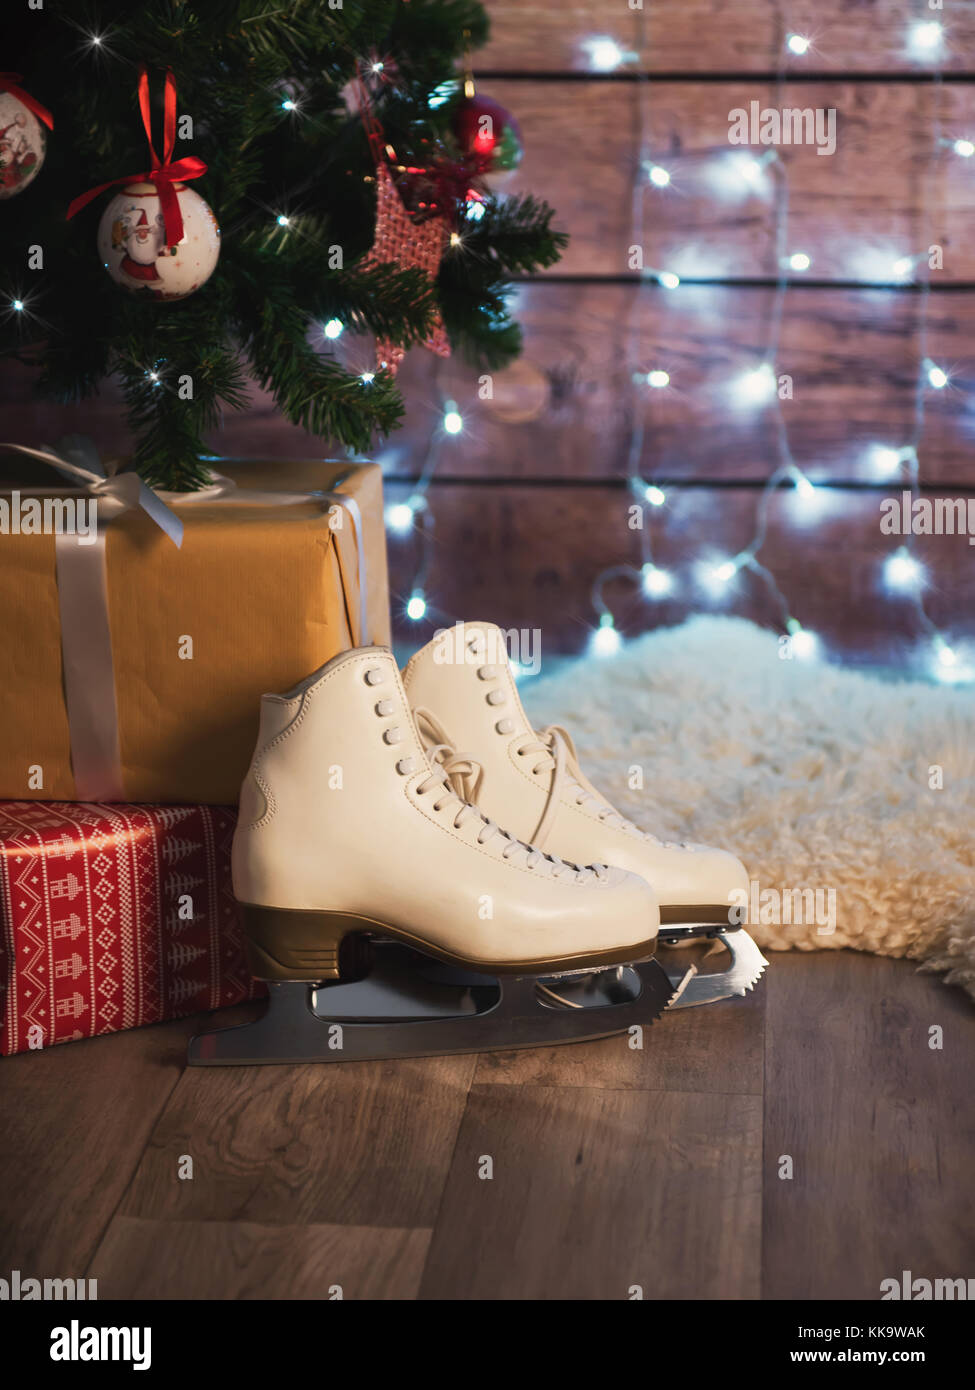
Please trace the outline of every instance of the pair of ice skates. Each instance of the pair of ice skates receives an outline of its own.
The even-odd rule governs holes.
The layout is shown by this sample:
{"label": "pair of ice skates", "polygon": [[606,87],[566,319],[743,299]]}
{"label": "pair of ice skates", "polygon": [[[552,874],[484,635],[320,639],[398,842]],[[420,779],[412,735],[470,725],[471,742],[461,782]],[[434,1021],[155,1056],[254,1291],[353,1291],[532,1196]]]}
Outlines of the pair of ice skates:
{"label": "pair of ice skates", "polygon": [[[234,890],[243,907],[249,966],[270,988],[269,1012],[252,1024],[202,1035],[191,1042],[190,1062],[208,1064],[350,1060],[517,1048],[596,1038],[650,1024],[666,1009],[710,1002],[751,989],[767,963],[746,933],[729,925],[729,903],[748,878],[734,855],[701,846],[660,842],[620,815],[584,777],[569,735],[557,726],[536,734],[523,711],[500,629],[468,622],[441,634],[410,660],[401,676],[389,649],[363,647],[336,657],[291,692],[263,697],[257,747],[243,789],[233,852]],[[722,943],[732,958],[728,969],[711,975],[687,968],[669,974],[654,956],[657,944],[710,937]]]}

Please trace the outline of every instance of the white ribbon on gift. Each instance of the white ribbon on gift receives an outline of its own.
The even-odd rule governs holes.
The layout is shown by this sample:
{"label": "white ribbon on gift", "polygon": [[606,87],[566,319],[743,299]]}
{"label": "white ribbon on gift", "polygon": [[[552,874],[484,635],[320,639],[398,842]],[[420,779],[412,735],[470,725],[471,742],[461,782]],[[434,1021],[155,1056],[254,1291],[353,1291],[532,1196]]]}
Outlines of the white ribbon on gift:
{"label": "white ribbon on gift", "polygon": [[[108,802],[125,800],[108,602],[105,529],[96,524],[94,544],[80,545],[75,534],[56,534],[56,572],[61,630],[63,680],[76,796],[78,800]],[[238,488],[234,480],[212,472],[210,485],[195,493],[156,492],[133,472],[107,474],[91,442],[76,436],[60,442],[59,451],[0,443],[0,447],[49,464],[98,503],[98,522],[109,523],[133,508],[141,508],[176,546],[181,548],[184,525],[169,504],[189,505],[216,501],[254,505],[292,505],[319,501],[330,514],[337,506],[349,516],[357,549],[359,595],[358,624],[349,612],[353,646],[364,645],[368,628],[367,567],[361,512],[355,499],[336,492],[317,491],[296,493]],[[52,495],[64,489],[31,488],[32,495]],[[337,480],[339,486],[352,471]]]}

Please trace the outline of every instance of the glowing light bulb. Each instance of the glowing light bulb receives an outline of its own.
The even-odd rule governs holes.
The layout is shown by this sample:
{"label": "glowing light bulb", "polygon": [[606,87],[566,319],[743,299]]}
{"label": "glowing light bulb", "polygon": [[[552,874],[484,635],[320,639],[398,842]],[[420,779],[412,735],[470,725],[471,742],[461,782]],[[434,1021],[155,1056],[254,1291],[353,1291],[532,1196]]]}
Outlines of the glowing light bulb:
{"label": "glowing light bulb", "polygon": [[600,625],[593,633],[591,639],[591,648],[594,654],[600,657],[610,656],[618,652],[621,644],[621,638],[613,623],[612,616],[608,613],[604,613],[600,620]]}
{"label": "glowing light bulb", "polygon": [[774,394],[776,387],[776,378],[772,366],[768,363],[763,363],[758,367],[747,372],[739,379],[739,391],[743,400],[748,403],[758,403],[767,399]]}
{"label": "glowing light bulb", "polygon": [[455,402],[451,401],[447,403],[443,419],[443,427],[448,434],[456,434],[460,433],[463,427],[463,421]]}
{"label": "glowing light bulb", "polygon": [[624,60],[625,55],[618,45],[613,39],[603,36],[596,36],[585,41],[583,47],[588,51],[590,64],[595,71],[609,72],[618,67]]}
{"label": "glowing light bulb", "polygon": [[337,339],[343,331],[344,326],[341,320],[333,318],[326,322],[323,329],[323,333],[326,338],[332,340]]}
{"label": "glowing light bulb", "polygon": [[666,187],[671,181],[671,175],[665,168],[654,164],[649,167],[648,172],[648,176],[651,183],[658,187]]}
{"label": "glowing light bulb", "polygon": [[818,647],[818,640],[815,634],[801,627],[796,623],[794,628],[790,630],[789,644],[792,655],[801,659],[809,659],[816,655]]}
{"label": "glowing light bulb", "polygon": [[384,69],[384,63],[381,61],[374,61],[371,66],[371,71],[376,74],[381,73]]}
{"label": "glowing light bulb", "polygon": [[877,475],[884,477],[888,477],[894,474],[899,468],[902,456],[900,451],[886,445],[876,444],[870,448],[870,460],[872,468]]}
{"label": "glowing light bulb", "polygon": [[17,312],[22,312],[25,306],[23,301],[20,299],[14,299],[12,302],[12,308]]}
{"label": "glowing light bulb", "polygon": [[799,272],[807,271],[811,264],[811,259],[808,254],[801,252],[795,252],[789,258],[789,265],[792,270]]}
{"label": "glowing light bulb", "polygon": [[956,139],[953,144],[954,152],[960,156],[967,158],[975,155],[975,143],[966,139]]}
{"label": "glowing light bulb", "polygon": [[903,277],[912,273],[914,265],[913,258],[909,257],[902,257],[894,262],[892,268],[895,275],[899,277]]}
{"label": "glowing light bulb", "polygon": [[956,666],[958,661],[957,653],[947,644],[941,639],[938,645],[938,661],[941,666],[949,668]]}
{"label": "glowing light bulb", "polygon": [[456,231],[451,231],[449,238],[449,243],[451,247],[456,247],[460,245],[462,240],[460,234]]}
{"label": "glowing light bulb", "polygon": [[729,585],[737,576],[744,563],[749,557],[744,553],[733,558],[719,558],[705,559],[696,565],[695,572],[700,587],[715,601],[724,601],[727,597]]}
{"label": "glowing light bulb", "polygon": [[680,284],[680,278],[677,274],[667,271],[659,273],[657,277],[660,284],[664,287],[670,289],[676,289]]}
{"label": "glowing light bulb", "polygon": [[943,30],[941,24],[936,21],[922,21],[914,24],[910,33],[910,46],[916,51],[922,53],[930,53],[939,48],[943,40]]}
{"label": "glowing light bulb", "polygon": [[281,102],[282,109],[289,111],[293,111],[297,109],[297,104],[292,99],[288,98]]}
{"label": "glowing light bulb", "polygon": [[811,42],[809,38],[796,33],[793,33],[788,36],[786,43],[789,51],[798,56],[804,55],[808,50]]}
{"label": "glowing light bulb", "polygon": [[670,376],[666,371],[660,370],[652,370],[647,375],[647,382],[649,386],[660,390],[670,384]]}
{"label": "glowing light bulb", "polygon": [[412,527],[415,513],[413,507],[408,503],[399,503],[389,506],[386,510],[386,522],[390,529],[399,533],[404,533]]}
{"label": "glowing light bulb", "polygon": [[278,225],[284,227],[290,225],[290,220],[285,214],[279,214],[276,220]]}
{"label": "glowing light bulb", "polygon": [[669,573],[648,562],[642,568],[642,587],[645,594],[650,597],[660,597],[668,593],[672,587],[672,579]]}
{"label": "glowing light bulb", "polygon": [[884,561],[884,579],[887,586],[892,589],[903,591],[915,590],[921,587],[924,581],[925,573],[923,566],[902,546]]}
{"label": "glowing light bulb", "polygon": [[935,389],[942,390],[948,383],[948,376],[943,369],[934,364],[929,362],[926,366],[928,382]]}
{"label": "glowing light bulb", "polygon": [[662,507],[666,500],[666,496],[663,490],[654,485],[649,485],[646,489],[644,495],[647,502],[656,507]]}
{"label": "glowing light bulb", "polygon": [[484,202],[476,199],[469,199],[465,205],[465,213],[468,220],[475,221],[480,221],[484,216],[486,211]]}
{"label": "glowing light bulb", "polygon": [[414,621],[419,621],[425,616],[427,609],[427,604],[424,596],[421,591],[417,590],[410,597],[406,606],[406,611],[407,617]]}
{"label": "glowing light bulb", "polygon": [[735,162],[743,178],[754,187],[761,183],[763,175],[763,167],[759,160],[751,157],[742,157]]}
{"label": "glowing light bulb", "polygon": [[361,382],[368,385],[372,383],[375,379],[375,373],[367,371],[361,374],[360,378]]}

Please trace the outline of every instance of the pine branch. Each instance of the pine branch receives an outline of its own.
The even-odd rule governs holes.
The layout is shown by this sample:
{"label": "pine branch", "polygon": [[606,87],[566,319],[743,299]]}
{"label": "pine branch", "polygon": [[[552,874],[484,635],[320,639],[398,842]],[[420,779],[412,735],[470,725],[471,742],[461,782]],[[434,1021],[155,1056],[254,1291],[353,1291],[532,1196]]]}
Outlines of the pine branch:
{"label": "pine branch", "polygon": [[548,204],[526,194],[503,199],[491,199],[486,203],[484,216],[479,220],[469,224],[464,234],[464,248],[471,258],[479,256],[489,258],[496,270],[505,274],[530,274],[557,263],[569,242],[568,233],[553,230],[551,226],[555,213]]}
{"label": "pine branch", "polygon": [[352,374],[330,358],[319,355],[289,320],[278,314],[269,304],[243,331],[243,342],[256,378],[261,386],[272,393],[277,404],[289,420],[313,433],[333,438],[345,446],[363,453],[369,449],[374,428],[385,434],[397,425],[403,414],[403,401],[387,373]]}
{"label": "pine branch", "polygon": [[[430,99],[453,87],[469,34],[474,49],[488,37],[487,15],[476,0],[347,0],[339,10],[320,0],[66,0],[35,11],[19,5],[5,18],[5,65],[26,73],[25,87],[56,112],[44,167],[26,197],[5,200],[0,226],[0,356],[37,363],[39,392],[60,400],[87,400],[109,373],[118,373],[141,472],[156,483],[193,489],[206,479],[200,455],[224,411],[246,408],[249,370],[291,420],[341,445],[368,452],[374,436],[397,426],[404,406],[390,376],[353,371],[338,360],[353,334],[373,334],[407,346],[425,339],[440,308],[455,352],[481,365],[504,366],[520,349],[520,333],[508,310],[506,278],[554,264],[567,239],[553,228],[552,209],[530,197],[488,201],[482,221],[465,223],[461,245],[445,256],[435,287],[419,272],[361,265],[375,232],[374,159],[360,117],[346,108],[345,90],[369,54],[392,60],[396,84],[376,93],[376,109],[397,152],[417,163],[451,148],[451,107]],[[212,277],[188,299],[171,303],[128,293],[99,268],[93,245],[108,193],[68,223],[65,207],[82,189],[149,166],[136,89],[141,65],[150,71],[154,142],[160,147],[163,72],[174,70],[179,94],[180,129],[175,154],[205,158],[209,172],[192,188],[214,208],[224,230],[220,260]],[[320,326],[334,317],[348,329],[324,352]],[[31,248],[43,247],[43,271],[29,267]],[[25,312],[4,312],[14,300],[26,302]]]}

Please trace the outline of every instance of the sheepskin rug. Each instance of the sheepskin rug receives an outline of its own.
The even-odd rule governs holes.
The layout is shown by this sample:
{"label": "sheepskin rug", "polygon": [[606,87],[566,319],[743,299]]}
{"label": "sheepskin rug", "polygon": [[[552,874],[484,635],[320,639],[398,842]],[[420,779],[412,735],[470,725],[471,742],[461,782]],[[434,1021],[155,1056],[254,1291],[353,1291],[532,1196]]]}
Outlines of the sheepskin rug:
{"label": "sheepskin rug", "polygon": [[[521,684],[524,701],[536,729],[550,723],[565,725],[575,740],[583,769],[598,788],[639,825],[664,838],[712,843],[737,852],[755,882],[748,928],[762,948],[803,950],[851,948],[918,960],[975,995],[975,698],[971,691],[883,680],[834,666],[780,658],[778,636],[741,619],[701,617],[629,642],[613,658],[577,660]],[[785,896],[793,889],[821,890],[819,921],[786,922]],[[833,889],[833,929],[826,907]]]}

